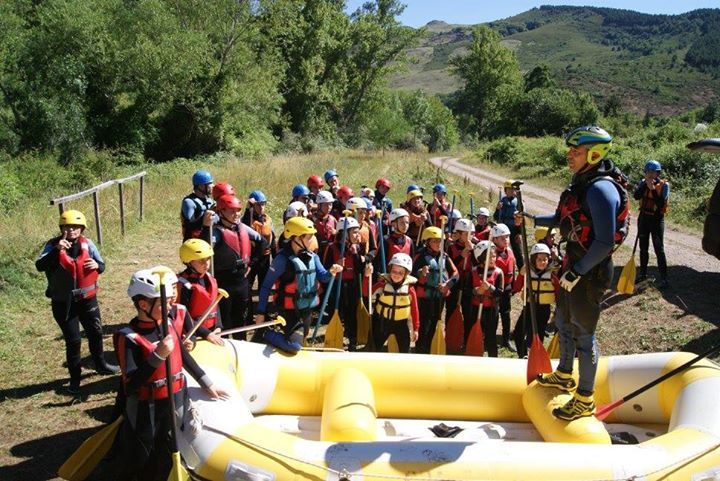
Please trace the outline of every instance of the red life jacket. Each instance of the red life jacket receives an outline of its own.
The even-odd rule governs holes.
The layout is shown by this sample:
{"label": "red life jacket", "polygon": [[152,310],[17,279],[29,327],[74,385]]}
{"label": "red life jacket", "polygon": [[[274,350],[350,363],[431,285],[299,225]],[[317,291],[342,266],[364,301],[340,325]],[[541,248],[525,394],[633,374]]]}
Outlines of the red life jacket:
{"label": "red life jacket", "polygon": [[[203,278],[204,286],[200,283],[200,279],[198,275],[189,273],[186,271],[178,275],[179,284],[185,289],[180,291],[182,304],[186,306],[192,318],[197,321],[204,312],[214,301],[218,295],[218,287],[216,279],[207,273]],[[218,314],[218,306],[216,306],[203,322],[202,326],[208,329],[212,330],[216,327]],[[189,295],[185,294],[189,292]]]}
{"label": "red life jacket", "polygon": [[244,275],[246,269],[250,262],[251,250],[251,244],[247,229],[250,228],[242,224],[237,224],[237,230],[231,228],[221,227],[217,229],[221,234],[223,240],[223,244],[219,248],[216,244],[214,260],[216,270],[231,271],[236,271]]}
{"label": "red life jacket", "polygon": [[473,235],[477,241],[485,240],[489,240],[489,237],[491,228],[489,224],[486,224],[484,228],[478,231],[476,226],[476,229]]}
{"label": "red life jacket", "polygon": [[[482,299],[483,307],[495,307],[496,301],[492,294],[491,290],[487,290],[480,298],[473,294],[472,301],[472,305],[479,306]],[[502,270],[497,267],[491,271],[489,269],[486,280],[491,286],[496,286],[496,281],[498,276],[502,275]],[[479,265],[472,273],[473,287],[479,287],[482,282],[482,277],[483,271]]]}
{"label": "red life jacket", "polygon": [[557,211],[560,221],[560,231],[561,237],[571,243],[575,243],[581,246],[586,251],[594,238],[594,234],[589,209],[585,209],[585,196],[589,187],[597,181],[604,180],[611,182],[618,191],[621,201],[616,217],[616,228],[614,236],[615,249],[621,245],[627,236],[629,228],[629,201],[626,188],[627,180],[623,173],[609,163],[612,168],[597,172],[579,183],[572,184],[562,193]]}
{"label": "red life jacket", "polygon": [[59,254],[59,265],[72,277],[74,286],[72,293],[74,299],[86,299],[91,298],[96,295],[98,287],[97,280],[99,275],[97,269],[84,268],[84,262],[92,258],[89,251],[89,244],[87,238],[80,236],[77,241],[79,244],[79,253],[76,258],[72,258],[65,249],[61,250]]}
{"label": "red life jacket", "polygon": [[464,251],[465,245],[457,242],[452,242],[448,247],[448,255],[457,267],[459,275],[459,280],[458,285],[463,286],[467,286],[468,282],[471,278],[471,273],[473,268],[472,255],[471,253],[468,258],[463,258],[461,254]]}
{"label": "red life jacket", "polygon": [[[356,281],[356,274],[360,271],[362,266],[359,265],[357,254],[350,253],[349,245],[347,245],[345,251],[345,261],[343,270],[341,274],[343,282],[348,281]],[[339,242],[332,244],[332,258],[334,263],[341,264],[340,247]]]}
{"label": "red life jacket", "polygon": [[410,256],[412,253],[412,249],[413,241],[407,235],[400,235],[392,234],[385,237],[386,245],[387,248],[386,259],[389,262],[395,254],[400,253],[406,254]]}
{"label": "red life jacket", "polygon": [[504,282],[506,286],[514,281],[514,276],[516,261],[514,254],[511,248],[508,246],[505,250],[501,251],[496,249],[497,256],[496,261],[496,267],[502,270],[504,277]]}
{"label": "red life jacket", "polygon": [[[172,392],[177,393],[185,386],[185,380],[182,370],[182,353],[180,348],[181,338],[180,334],[183,328],[185,313],[185,306],[175,304],[174,309],[174,316],[171,320],[170,327],[170,334],[174,337],[175,347],[169,355],[171,368]],[[116,332],[114,336],[115,347],[122,374],[121,374],[124,387],[130,382],[126,374],[125,343],[132,342],[140,348],[144,359],[148,359],[154,352],[156,344],[149,341],[142,335],[136,332],[129,326]],[[142,401],[164,399],[168,397],[166,370],[166,363],[162,362],[155,370],[145,385],[141,386],[138,391],[138,399]]]}
{"label": "red life jacket", "polygon": [[661,208],[658,208],[654,196],[655,194],[662,195],[663,188],[667,181],[663,179],[657,179],[653,190],[646,188],[640,203],[640,211],[643,215],[652,216],[665,215],[668,207],[668,203],[667,200]]}

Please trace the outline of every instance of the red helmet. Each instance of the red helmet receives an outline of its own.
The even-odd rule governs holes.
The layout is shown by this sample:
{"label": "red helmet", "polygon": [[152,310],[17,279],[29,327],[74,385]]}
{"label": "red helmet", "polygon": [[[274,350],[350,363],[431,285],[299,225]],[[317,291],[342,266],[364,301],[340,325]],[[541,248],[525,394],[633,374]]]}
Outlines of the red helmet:
{"label": "red helmet", "polygon": [[391,189],[392,185],[391,181],[386,178],[379,178],[376,183],[376,188],[378,188],[382,186],[386,187],[387,189]]}
{"label": "red helmet", "polygon": [[307,180],[307,185],[310,189],[312,187],[321,188],[324,186],[324,182],[322,178],[316,175],[311,175]]}
{"label": "red helmet", "polygon": [[212,191],[212,195],[213,199],[217,201],[221,196],[228,194],[233,196],[236,194],[235,190],[233,186],[226,182],[219,182],[213,186]]}
{"label": "red helmet", "polygon": [[350,197],[354,197],[354,194],[352,190],[349,186],[345,185],[343,185],[337,190],[336,197],[338,198],[342,198],[349,199]]}
{"label": "red helmet", "polygon": [[230,209],[242,209],[242,204],[240,200],[235,195],[229,194],[225,194],[220,197],[217,201],[217,210]]}

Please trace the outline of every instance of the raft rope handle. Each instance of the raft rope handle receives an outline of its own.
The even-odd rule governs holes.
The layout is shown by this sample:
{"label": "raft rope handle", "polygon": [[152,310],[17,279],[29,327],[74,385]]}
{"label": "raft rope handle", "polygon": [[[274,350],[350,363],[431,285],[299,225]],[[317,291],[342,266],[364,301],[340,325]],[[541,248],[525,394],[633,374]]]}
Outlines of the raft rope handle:
{"label": "raft rope handle", "polygon": [[[289,455],[238,437],[215,427],[203,424],[203,429],[222,435],[231,440],[240,444],[247,445],[257,450],[264,451],[286,459],[309,465],[337,476],[339,480],[351,480],[354,473],[350,473],[344,468],[338,470]],[[698,459],[714,450],[720,448],[720,441],[696,454],[691,455],[676,462],[653,471],[642,474],[637,474],[629,477],[605,479],[588,479],[584,481],[631,481],[639,479],[643,479],[649,476],[685,463],[694,459]],[[427,477],[374,474],[356,473],[364,478],[380,478],[382,479],[426,481],[489,481],[496,478],[469,480],[467,478],[459,479],[454,479],[446,477],[439,478]]]}

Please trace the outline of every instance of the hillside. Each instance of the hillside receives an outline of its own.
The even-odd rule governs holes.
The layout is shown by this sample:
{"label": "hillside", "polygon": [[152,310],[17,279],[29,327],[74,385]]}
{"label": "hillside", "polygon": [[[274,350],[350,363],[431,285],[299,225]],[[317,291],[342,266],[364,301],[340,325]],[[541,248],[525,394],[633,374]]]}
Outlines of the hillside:
{"label": "hillside", "polygon": [[[680,15],[649,15],[626,10],[588,7],[542,6],[512,17],[487,24],[502,34],[505,45],[515,51],[523,72],[545,62],[561,85],[578,88],[591,92],[600,106],[610,94],[617,94],[624,102],[625,109],[636,113],[671,114],[706,105],[709,98],[717,98],[720,87],[720,9],[697,10]],[[471,40],[472,25],[453,25],[434,20],[425,27],[425,36],[420,44],[408,52],[413,60],[408,70],[396,75],[391,81],[391,87],[406,90],[420,89],[434,93],[450,93],[461,85],[448,71],[448,58],[462,53]]]}

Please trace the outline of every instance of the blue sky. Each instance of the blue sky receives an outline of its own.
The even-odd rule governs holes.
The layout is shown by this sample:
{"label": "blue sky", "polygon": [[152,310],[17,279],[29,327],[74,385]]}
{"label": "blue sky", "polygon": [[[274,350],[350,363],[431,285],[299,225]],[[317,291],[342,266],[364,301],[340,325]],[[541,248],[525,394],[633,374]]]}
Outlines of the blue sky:
{"label": "blue sky", "polygon": [[[589,5],[600,7],[619,8],[654,14],[677,14],[701,8],[716,8],[720,7],[718,0],[685,0],[679,1],[657,0],[606,0],[554,1],[510,0],[502,2],[491,0],[403,0],[407,6],[400,20],[403,24],[415,27],[422,26],[432,20],[442,20],[448,23],[471,24],[482,23],[509,17],[541,5],[574,5],[578,6]],[[347,9],[350,13],[363,4],[365,0],[346,0]]]}

